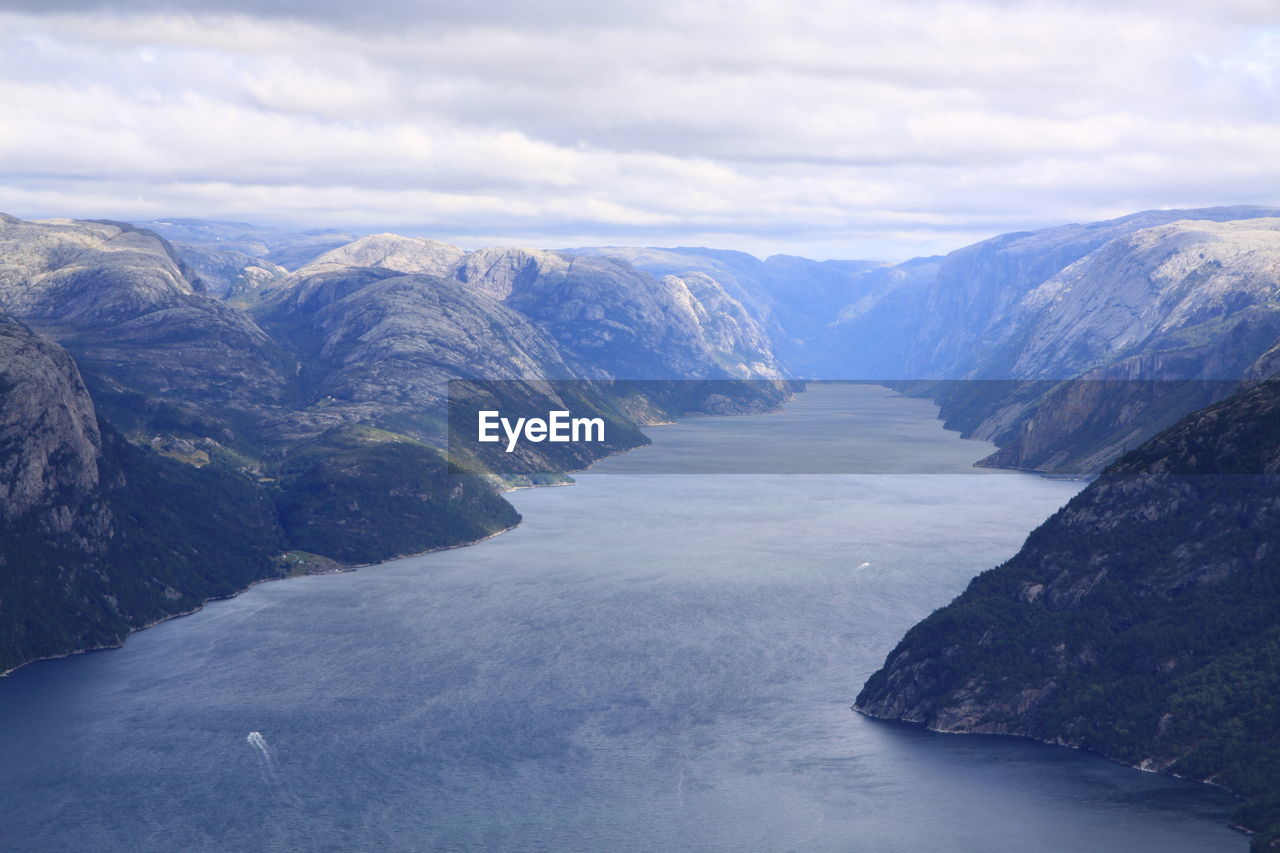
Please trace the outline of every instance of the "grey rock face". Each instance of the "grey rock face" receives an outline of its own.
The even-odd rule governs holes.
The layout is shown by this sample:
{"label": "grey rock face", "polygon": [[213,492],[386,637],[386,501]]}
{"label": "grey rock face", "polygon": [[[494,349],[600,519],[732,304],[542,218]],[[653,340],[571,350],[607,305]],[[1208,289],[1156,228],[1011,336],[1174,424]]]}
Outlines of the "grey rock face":
{"label": "grey rock face", "polygon": [[70,326],[109,321],[122,316],[133,316],[170,304],[175,298],[198,293],[160,239],[130,226],[108,223],[51,220],[33,223],[5,216],[0,219],[0,301],[12,315],[33,321],[48,321]]}
{"label": "grey rock face", "polygon": [[307,392],[315,402],[293,415],[296,430],[352,421],[395,425],[436,443],[440,442],[448,380],[456,378],[497,379],[542,378],[573,378],[581,372],[563,359],[560,349],[524,316],[455,281],[424,275],[399,275],[385,270],[317,264],[292,276],[259,314],[264,325],[291,339],[307,361],[311,375]]}
{"label": "grey rock face", "polygon": [[167,243],[156,235],[122,224],[68,221],[26,222],[7,217],[0,221],[0,308],[71,350],[85,371],[124,388],[156,396],[176,395],[184,400],[246,409],[283,402],[287,394],[290,365],[281,351],[249,317],[198,291],[188,276],[189,269],[175,257]]}
{"label": "grey rock face", "polygon": [[[1031,382],[1005,397],[994,412],[967,425],[971,435],[997,440],[1003,447],[987,463],[1079,474],[1095,471],[1188,412],[1230,395],[1234,379],[1266,375],[1265,355],[1280,335],[1280,219],[1262,218],[1234,222],[1184,221],[1138,231],[1110,241],[1024,296],[1005,343],[987,362],[1006,365],[1013,376],[1052,379],[1083,378],[1068,386],[1052,387],[1041,396],[1024,393]],[[1093,435],[1088,444],[1071,436]]]}
{"label": "grey rock face", "polygon": [[[1264,218],[1232,222],[1184,221],[1142,230],[1114,240],[1057,274],[1023,298],[1014,326],[1032,329],[1011,370],[1015,376],[1042,378],[1070,377],[1138,353],[1180,349],[1223,336],[1223,323],[1246,322],[1249,314],[1280,312],[1280,219]],[[1208,362],[1191,376],[1168,376],[1163,378],[1238,378],[1261,353],[1244,351],[1234,355],[1233,362]],[[1222,376],[1204,375],[1203,370],[1217,367],[1228,371]]]}
{"label": "grey rock face", "polygon": [[78,506],[99,484],[98,460],[101,452],[101,440],[93,404],[72,358],[61,348],[11,320],[0,315],[0,519],[14,520],[35,509],[41,511],[40,523],[49,533],[71,531],[70,507]]}
{"label": "grey rock face", "polygon": [[838,320],[866,307],[867,300],[878,298],[891,280],[882,275],[893,268],[871,261],[819,261],[777,254],[763,261],[741,252],[700,248],[671,249],[606,247],[571,250],[576,255],[605,257],[620,261],[660,278],[671,275],[683,278],[699,276],[716,284],[724,298],[740,305],[770,342],[776,364],[791,375],[819,378],[849,378],[830,370],[828,328]]}
{"label": "grey rock face", "polygon": [[384,233],[364,237],[321,254],[307,265],[313,267],[329,264],[376,267],[404,273],[418,273],[437,276],[448,275],[465,254],[462,249],[442,242],[423,238],[406,237]]}
{"label": "grey rock face", "polygon": [[523,248],[483,248],[470,253],[458,261],[452,271],[452,275],[478,292],[498,301],[505,301],[517,291],[523,292],[540,279],[555,276],[563,276],[571,265],[568,258],[557,253]]}
{"label": "grey rock face", "polygon": [[622,262],[601,256],[581,256],[517,249],[488,249],[469,254],[453,273],[458,279],[529,317],[581,363],[612,377],[629,379],[776,378],[781,376],[767,333],[748,309],[711,276],[685,279],[677,275],[659,279]]}
{"label": "grey rock face", "polygon": [[1280,215],[1276,208],[1225,207],[1190,210],[1148,211],[1108,221],[1003,235],[953,252],[938,261],[934,270],[922,278],[914,276],[904,286],[889,290],[875,303],[834,332],[845,339],[843,365],[853,379],[866,365],[897,364],[900,372],[884,378],[1032,378],[1013,371],[1008,348],[1016,345],[1017,333],[1025,333],[1027,317],[1023,301],[1027,295],[1081,259],[1128,234],[1184,220],[1226,222]]}
{"label": "grey rock face", "polygon": [[251,407],[282,401],[288,384],[285,356],[249,317],[197,291],[166,242],[152,234],[120,224],[69,222],[29,223],[7,217],[0,226],[0,307],[72,351],[84,370],[146,394],[177,394],[185,400],[219,406]]}

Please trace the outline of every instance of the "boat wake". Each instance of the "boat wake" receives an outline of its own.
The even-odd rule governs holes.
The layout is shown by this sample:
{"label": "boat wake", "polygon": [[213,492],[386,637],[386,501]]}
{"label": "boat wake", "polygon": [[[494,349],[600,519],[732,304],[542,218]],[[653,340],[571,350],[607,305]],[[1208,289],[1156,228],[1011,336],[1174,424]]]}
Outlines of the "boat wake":
{"label": "boat wake", "polygon": [[273,752],[262,734],[257,731],[250,731],[245,740],[259,752],[262,761],[264,772],[271,783],[278,784],[278,780]]}

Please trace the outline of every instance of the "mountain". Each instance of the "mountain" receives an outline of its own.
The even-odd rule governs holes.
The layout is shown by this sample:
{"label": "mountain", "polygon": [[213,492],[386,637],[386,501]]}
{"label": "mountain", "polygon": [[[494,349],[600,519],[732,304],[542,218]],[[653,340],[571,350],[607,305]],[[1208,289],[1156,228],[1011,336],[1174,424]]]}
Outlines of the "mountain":
{"label": "mountain", "polygon": [[200,281],[205,293],[237,307],[245,307],[252,304],[256,293],[284,277],[288,271],[283,267],[271,261],[239,251],[210,247],[200,244],[172,243],[174,253]]}
{"label": "mountain", "polygon": [[[920,379],[961,378],[1071,378],[1062,364],[1051,377],[1016,374],[1003,351],[1023,336],[1036,311],[1027,308],[1046,304],[1042,298],[1025,301],[1035,290],[1086,257],[1131,234],[1181,221],[1226,222],[1280,216],[1280,208],[1238,206],[1195,209],[1146,211],[1111,220],[1006,234],[963,248],[936,260],[925,275],[911,275],[866,310],[843,322],[835,333],[841,344],[832,351],[830,367],[844,372],[847,378]],[[893,373],[864,372],[871,366],[892,369]],[[1106,310],[1118,310],[1119,304],[1094,306]]]}
{"label": "mountain", "polygon": [[867,715],[919,723],[939,731],[1014,734],[1097,751],[1127,764],[1222,785],[1246,797],[1234,820],[1262,833],[1254,841],[1258,850],[1280,844],[1280,668],[1280,576],[1275,549],[1280,533],[1280,381],[1270,381],[1195,413],[1123,457],[1031,535],[1012,560],[975,578],[962,595],[911,629],[861,691],[855,707]]}
{"label": "mountain", "polygon": [[741,252],[689,247],[667,249],[647,248],[601,247],[568,250],[575,255],[611,258],[658,277],[690,282],[712,283],[754,316],[771,339],[782,368],[792,375],[839,378],[823,373],[826,357],[822,345],[828,328],[837,322],[842,312],[885,290],[890,266],[871,261],[845,260],[816,261],[795,256],[775,255],[762,260]]}
{"label": "mountain", "polygon": [[[944,412],[969,435],[994,440],[1003,447],[986,464],[1080,474],[1091,473],[1186,413],[1228,396],[1236,380],[1265,373],[1259,362],[1280,336],[1280,218],[1258,218],[1238,221],[1187,220],[1140,230],[1111,240],[1028,293],[1019,303],[1003,343],[993,346],[975,373],[1030,378],[1032,382],[1014,386],[979,418],[965,403],[944,405]],[[1065,384],[1041,381],[1076,377]]]}
{"label": "mountain", "polygon": [[314,258],[307,266],[319,266],[330,263],[347,266],[372,266],[407,273],[420,273],[438,276],[448,275],[465,254],[460,248],[438,241],[422,238],[404,237],[393,234],[378,234],[361,238],[330,250]]}
{"label": "mountain", "polygon": [[359,234],[331,229],[298,230],[233,222],[184,218],[136,222],[137,226],[164,237],[179,246],[197,245],[230,251],[265,260],[291,270],[309,262],[320,254],[358,239]]}
{"label": "mountain", "polygon": [[[713,283],[665,281],[609,260],[507,248],[469,253],[436,241],[385,234],[332,243],[332,233],[298,239],[244,226],[194,222],[166,223],[186,244],[122,222],[0,219],[0,436],[6,492],[0,496],[0,670],[37,658],[119,643],[128,631],[271,577],[366,562],[478,540],[514,525],[520,517],[499,493],[508,483],[555,481],[603,456],[647,443],[636,423],[691,412],[757,411],[778,405],[791,391],[776,367],[769,340],[748,311]],[[486,380],[467,392],[506,411],[542,413],[563,408],[606,421],[608,440],[597,444],[541,445],[494,457],[489,447],[446,461],[447,388],[455,380]],[[292,273],[284,267],[282,251],[306,258]],[[612,381],[630,375],[663,381],[643,386]],[[694,390],[678,382],[687,379],[721,380]],[[760,386],[741,381],[762,376],[776,381]]]}
{"label": "mountain", "polygon": [[1231,207],[1194,210],[1150,211],[1104,222],[1003,235],[936,259],[924,259],[863,274],[897,279],[841,319],[818,345],[826,354],[825,374],[895,379],[899,388],[935,398],[949,426],[1002,447],[985,464],[1080,476],[1095,473],[1123,452],[1194,409],[1223,399],[1243,377],[1258,375],[1257,363],[1280,336],[1280,296],[1274,285],[1280,254],[1279,209]]}
{"label": "mountain", "polygon": [[0,506],[0,673],[40,657],[118,644],[129,631],[174,613],[187,612],[209,598],[231,594],[254,580],[278,574],[273,557],[281,550],[270,505],[246,479],[218,468],[198,469],[131,445],[99,418],[73,359],[65,350],[9,318],[0,319],[0,463],[5,488]]}
{"label": "mountain", "polygon": [[315,402],[288,415],[305,433],[347,422],[364,422],[407,429],[423,439],[443,440],[448,380],[458,378],[516,379],[523,378],[572,378],[576,373],[554,342],[524,316],[452,280],[421,274],[401,274],[379,267],[345,267],[319,262],[292,275],[267,297],[255,317],[280,340],[286,341],[304,364],[305,401]]}
{"label": "mountain", "polygon": [[0,226],[0,309],[70,351],[94,391],[97,403],[120,415],[122,428],[153,429],[158,422],[198,419],[201,410],[221,425],[206,430],[211,434],[234,424],[244,425],[263,408],[289,404],[297,363],[247,316],[205,293],[193,271],[175,255],[171,244],[158,236],[123,223],[55,221],[29,222],[2,216]]}
{"label": "mountain", "polygon": [[574,254],[609,257],[671,280],[712,281],[759,317],[783,368],[793,375],[818,378],[891,380],[903,392],[929,396],[939,403],[948,426],[968,436],[994,441],[1001,449],[981,464],[1032,469],[1060,475],[1087,476],[1192,410],[1225,398],[1244,376],[1267,375],[1259,361],[1280,337],[1280,295],[1274,287],[1279,249],[1276,207],[1223,207],[1143,212],[1112,220],[1002,235],[936,258],[918,258],[895,266],[774,256],[762,261],[740,253],[706,249],[575,249]]}

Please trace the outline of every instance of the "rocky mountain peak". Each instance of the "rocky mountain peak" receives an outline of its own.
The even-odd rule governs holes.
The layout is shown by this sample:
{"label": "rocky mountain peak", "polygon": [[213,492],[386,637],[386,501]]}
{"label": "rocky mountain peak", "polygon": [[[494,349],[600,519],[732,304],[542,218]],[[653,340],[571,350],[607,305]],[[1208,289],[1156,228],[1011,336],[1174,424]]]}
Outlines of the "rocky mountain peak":
{"label": "rocky mountain peak", "polygon": [[569,268],[571,260],[562,255],[547,251],[513,247],[480,248],[461,259],[452,271],[454,277],[478,292],[498,301],[505,301],[515,292],[540,277],[556,274],[563,275]]}
{"label": "rocky mountain peak", "polygon": [[352,242],[321,254],[307,266],[314,267],[327,264],[378,267],[404,273],[418,273],[441,276],[448,275],[465,254],[462,249],[443,242],[426,238],[407,237],[390,233],[381,233],[360,238]]}
{"label": "rocky mountain peak", "polygon": [[[1047,378],[1075,374],[1128,353],[1135,348],[1153,349],[1179,334],[1191,342],[1192,330],[1262,306],[1280,307],[1280,219],[1262,218],[1227,222],[1185,220],[1136,231],[1113,240],[1074,263],[1028,294],[1022,302],[1019,324],[1033,331],[1012,369],[1013,376]],[[1203,337],[1213,337],[1207,328]]]}

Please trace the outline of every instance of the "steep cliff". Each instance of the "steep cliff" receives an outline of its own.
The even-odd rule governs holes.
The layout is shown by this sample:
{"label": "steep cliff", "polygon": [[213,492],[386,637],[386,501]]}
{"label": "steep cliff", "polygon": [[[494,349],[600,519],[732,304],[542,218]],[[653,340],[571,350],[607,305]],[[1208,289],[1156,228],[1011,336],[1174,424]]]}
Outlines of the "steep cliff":
{"label": "steep cliff", "polygon": [[128,631],[169,615],[190,610],[209,598],[233,593],[255,580],[277,574],[274,557],[282,550],[271,505],[247,478],[216,466],[200,470],[131,445],[98,418],[73,359],[61,348],[6,317],[0,320],[0,543],[0,673],[33,659],[118,644]]}
{"label": "steep cliff", "polygon": [[1258,831],[1261,847],[1280,840],[1280,670],[1280,568],[1274,547],[1280,532],[1280,382],[1272,381],[1197,412],[1125,456],[1032,534],[1012,560],[977,577],[960,597],[912,628],[857,697],[856,708],[869,715],[916,722],[938,730],[1014,734],[1091,749],[1136,766],[1221,784],[1247,798],[1236,820]]}
{"label": "steep cliff", "polygon": [[461,259],[453,276],[529,317],[582,363],[601,371],[600,375],[626,379],[775,379],[783,377],[770,338],[759,317],[758,305],[716,278],[688,268],[677,274],[652,275],[622,258],[598,253],[557,253],[523,249],[482,249]]}

